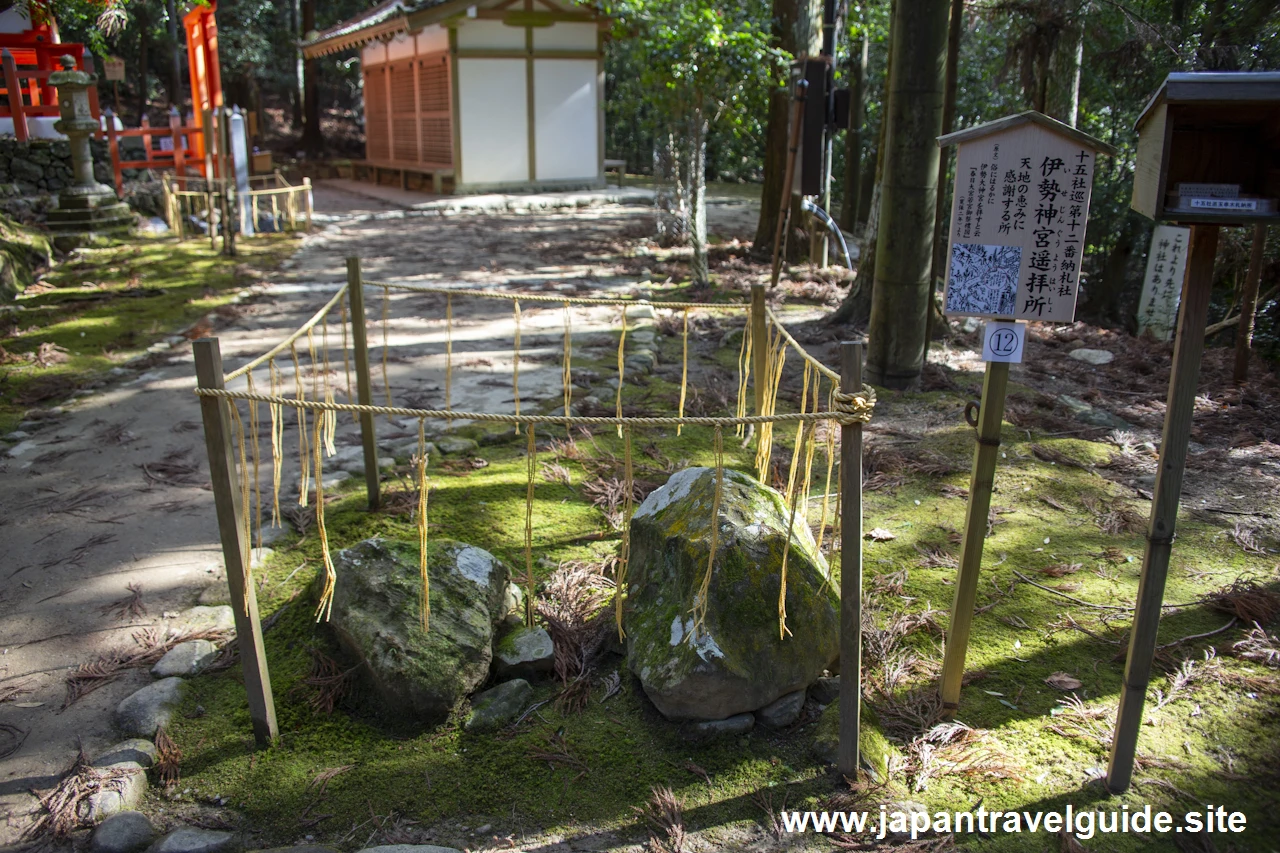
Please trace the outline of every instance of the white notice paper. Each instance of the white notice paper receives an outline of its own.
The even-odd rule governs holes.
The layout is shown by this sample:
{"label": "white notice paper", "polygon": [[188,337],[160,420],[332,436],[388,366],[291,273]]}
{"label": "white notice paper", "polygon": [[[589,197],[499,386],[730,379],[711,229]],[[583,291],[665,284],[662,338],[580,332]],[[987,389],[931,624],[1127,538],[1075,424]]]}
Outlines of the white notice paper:
{"label": "white notice paper", "polygon": [[1157,341],[1170,341],[1173,336],[1186,266],[1190,228],[1162,224],[1155,227],[1148,256],[1143,290],[1137,313],[1138,334],[1149,332]]}
{"label": "white notice paper", "polygon": [[982,360],[988,362],[1021,363],[1025,342],[1026,324],[1008,321],[988,321],[984,328]]}

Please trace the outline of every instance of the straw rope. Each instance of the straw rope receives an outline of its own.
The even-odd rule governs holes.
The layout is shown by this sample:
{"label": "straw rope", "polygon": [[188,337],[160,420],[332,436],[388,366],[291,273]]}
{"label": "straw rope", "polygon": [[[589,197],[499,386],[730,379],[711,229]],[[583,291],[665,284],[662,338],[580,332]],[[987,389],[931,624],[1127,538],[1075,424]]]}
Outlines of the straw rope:
{"label": "straw rope", "polygon": [[[342,350],[345,380],[345,396],[349,401],[352,396],[352,381],[348,335],[347,304],[349,297],[349,292],[346,299],[339,301],[340,321],[342,328]],[[353,422],[357,422],[358,418],[353,413]]]}
{"label": "straw rope", "polygon": [[[260,552],[263,545],[261,518],[262,513],[260,479],[260,460],[259,405],[258,401],[249,401],[250,427],[252,435],[252,484],[254,496],[254,503],[252,518],[257,530],[257,546]],[[248,390],[254,391],[253,376],[251,371],[246,377]],[[248,512],[247,505],[244,510]]]}
{"label": "straw rope", "polygon": [[[295,406],[299,429],[300,474],[299,489],[299,506],[306,507],[308,502],[310,467],[307,439],[306,414],[307,409],[301,405]],[[300,368],[300,363],[297,352],[296,344],[290,344],[290,350],[294,367],[295,403],[300,404],[306,403],[305,396],[305,388],[302,382]]]}
{"label": "straw rope", "polygon": [[383,384],[388,408],[393,405],[391,389],[389,382],[388,360],[389,356],[388,336],[389,316],[389,306],[390,294],[389,290],[384,290],[382,304],[382,347],[381,360]]}
{"label": "straw rope", "polygon": [[734,311],[750,309],[750,303],[710,303],[598,297],[570,297],[523,293],[513,293],[489,290],[460,290],[453,288],[365,280],[365,286],[450,296],[455,293],[469,297],[505,300],[520,300],[533,303],[554,303],[567,302],[578,305],[605,306],[638,306],[647,305],[657,309],[681,309],[685,308]]}
{"label": "straw rope", "polygon": [[725,474],[723,460],[723,431],[721,425],[716,425],[714,436],[715,479],[710,519],[710,528],[709,549],[706,570],[694,597],[692,610],[693,624],[685,640],[692,643],[699,634],[705,630],[705,619],[709,605],[710,586],[715,559],[718,550],[719,528],[719,513],[723,495]]}
{"label": "straw rope", "polygon": [[[738,389],[735,415],[740,418],[745,416],[747,408],[747,392],[750,376],[749,366],[751,362],[752,348],[752,325],[749,319],[744,327],[743,336],[738,359]],[[745,427],[740,424],[735,427],[735,433],[738,438],[743,438],[745,433]]]}
{"label": "straw rope", "polygon": [[[271,422],[271,434],[273,485],[272,526],[281,527],[280,492],[283,458],[283,409],[279,404],[271,403],[269,407]],[[269,363],[270,387],[272,397],[280,397],[282,393],[283,381],[280,371],[273,358]]]}
{"label": "straw rope", "polygon": [[536,449],[534,424],[530,423],[527,426],[527,477],[526,510],[524,538],[525,573],[523,580],[525,585],[525,625],[533,625],[534,599],[534,583],[532,549],[533,509],[534,487],[536,473]]}
{"label": "straw rope", "polygon": [[428,631],[430,613],[428,563],[428,522],[427,518],[428,500],[428,490],[426,478],[427,455],[425,437],[425,420],[420,418],[418,424],[418,439],[416,460],[416,483],[418,491],[417,514],[417,530],[419,545],[419,565],[422,594],[421,615],[421,622],[424,633]]}
{"label": "straw rope", "polygon": [[282,353],[296,342],[302,335],[306,333],[328,313],[340,301],[347,291],[347,285],[343,284],[339,289],[337,293],[306,322],[269,351],[224,376],[224,381],[228,383]]}
{"label": "straw rope", "polygon": [[566,300],[563,304],[563,321],[564,333],[562,367],[563,410],[566,417],[565,424],[566,432],[570,429],[569,418],[572,401],[572,377],[571,364],[572,360],[571,315],[571,305]]}
{"label": "straw rope", "polygon": [[766,307],[766,315],[772,325],[789,345],[796,350],[805,361],[811,364],[828,379],[837,385],[840,381],[840,374],[823,364],[809,353],[786,329],[771,308]]}
{"label": "straw rope", "polygon": [[321,435],[322,430],[321,419],[317,418],[314,428],[313,445],[315,472],[315,516],[325,573],[324,582],[316,612],[316,623],[323,619],[327,622],[331,616],[336,580],[336,571],[331,557],[325,520],[325,505],[322,468]]}
{"label": "straw rope", "polygon": [[[683,418],[687,391],[689,338],[688,340],[689,320],[689,309],[685,308],[683,312],[683,326],[682,369],[678,408],[678,416]],[[682,426],[677,426],[677,436],[681,435]]]}
{"label": "straw rope", "polygon": [[[621,332],[618,343],[617,354],[618,385],[615,398],[616,417],[620,419],[623,417],[623,406],[622,401],[625,365],[625,343],[628,329],[627,322],[627,311],[625,307],[621,313]],[[622,435],[622,426],[620,423],[617,430],[620,438]]]}
{"label": "straw rope", "polygon": [[513,374],[513,390],[515,414],[519,416],[520,410],[519,376],[520,368],[521,328],[521,314],[520,303],[518,299],[513,302],[513,311],[515,328],[514,333]]}
{"label": "straw rope", "polygon": [[623,604],[626,597],[626,584],[631,550],[630,533],[630,524],[634,508],[634,482],[631,426],[624,426],[624,493],[622,539],[620,544],[618,565],[615,575],[615,612],[619,641],[624,640],[626,635],[623,627]]}

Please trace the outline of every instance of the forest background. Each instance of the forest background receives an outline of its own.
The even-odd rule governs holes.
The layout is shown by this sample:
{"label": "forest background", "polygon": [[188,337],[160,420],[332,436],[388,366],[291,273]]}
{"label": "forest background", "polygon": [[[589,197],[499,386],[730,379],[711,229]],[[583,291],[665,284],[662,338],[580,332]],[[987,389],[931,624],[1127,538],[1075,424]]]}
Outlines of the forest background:
{"label": "forest background", "polygon": [[[1121,155],[1101,161],[1095,179],[1079,318],[1099,325],[1132,331],[1152,223],[1129,209],[1137,136],[1132,125],[1168,73],[1178,71],[1258,71],[1280,69],[1280,2],[1265,0],[920,0],[927,5],[949,7],[956,74],[948,87],[943,124],[958,130],[1029,108],[1040,109],[1118,148]],[[817,52],[821,38],[822,0],[599,0],[615,23],[606,58],[607,153],[675,188],[677,218],[658,216],[659,236],[668,241],[693,240],[693,279],[705,279],[705,215],[705,181],[743,184],[742,193],[764,192],[765,201],[754,248],[758,257],[771,250],[774,215],[785,149],[786,70],[789,59]],[[260,113],[263,144],[288,157],[360,157],[363,150],[359,65],[352,52],[303,61],[297,45],[304,37],[368,9],[369,0],[220,0],[218,8],[222,77],[228,102]],[[837,2],[836,81],[861,93],[862,109],[834,141],[831,211],[847,230],[860,236],[863,259],[873,255],[879,204],[878,181],[893,12],[891,1],[856,3]],[[85,41],[95,54],[124,57],[129,73],[118,94],[104,82],[101,95],[131,127],[145,111],[157,122],[171,104],[189,108],[179,2],[170,0],[58,0],[52,4],[64,40]],[[1233,315],[1249,261],[1252,229],[1225,229],[1220,246],[1210,324]],[[1280,235],[1272,229],[1261,280],[1255,348],[1272,359],[1280,355]],[[840,319],[864,320],[868,306],[846,305]],[[1235,325],[1226,324],[1212,343],[1231,345]],[[808,240],[788,240],[789,250],[804,253]],[[927,51],[910,61],[938,63]],[[949,196],[950,171],[938,181]]]}

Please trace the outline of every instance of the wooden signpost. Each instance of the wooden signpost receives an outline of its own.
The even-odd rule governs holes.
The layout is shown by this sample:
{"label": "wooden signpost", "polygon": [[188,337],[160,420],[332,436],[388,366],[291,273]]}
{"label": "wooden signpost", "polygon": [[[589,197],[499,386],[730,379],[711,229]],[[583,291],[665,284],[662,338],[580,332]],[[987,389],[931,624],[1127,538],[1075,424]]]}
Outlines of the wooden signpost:
{"label": "wooden signpost", "polygon": [[955,595],[946,640],[941,686],[944,713],[949,717],[957,711],[987,527],[1010,362],[1020,360],[1026,328],[1011,320],[1073,321],[1095,159],[1099,153],[1115,154],[1111,146],[1037,112],[1026,112],[940,137],[939,146],[958,145],[944,314],[991,318],[984,337],[984,359],[987,363],[981,400],[973,417],[973,404],[966,408],[966,418],[976,430],[977,438]]}
{"label": "wooden signpost", "polygon": [[1138,736],[1153,662],[1191,428],[1220,226],[1263,225],[1279,221],[1280,171],[1272,167],[1280,155],[1280,139],[1273,129],[1280,125],[1280,73],[1179,73],[1169,75],[1136,123],[1139,139],[1132,208],[1152,219],[1191,224],[1189,257],[1185,274],[1152,509],[1107,776],[1107,786],[1114,794],[1126,791],[1131,784]]}

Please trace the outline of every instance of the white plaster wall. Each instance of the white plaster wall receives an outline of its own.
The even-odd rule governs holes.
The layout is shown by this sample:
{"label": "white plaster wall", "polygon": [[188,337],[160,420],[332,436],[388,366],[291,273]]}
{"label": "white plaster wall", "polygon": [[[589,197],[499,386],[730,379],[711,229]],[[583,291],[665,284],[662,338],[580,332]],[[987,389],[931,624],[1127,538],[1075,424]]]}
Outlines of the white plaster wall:
{"label": "white plaster wall", "polygon": [[403,33],[399,33],[387,46],[387,55],[388,61],[393,61],[408,58],[412,58],[415,54],[415,47],[413,38]]}
{"label": "white plaster wall", "polygon": [[544,59],[534,61],[534,106],[536,117],[536,176],[538,181],[595,178],[599,172],[597,78],[597,64],[595,60]]}
{"label": "white plaster wall", "polygon": [[521,27],[509,27],[500,21],[494,20],[467,19],[458,25],[458,48],[493,49],[514,49],[523,50],[525,46],[525,29]]}
{"label": "white plaster wall", "polygon": [[459,123],[462,160],[460,182],[473,183],[526,182],[529,178],[525,59],[475,59],[459,58],[458,63]]}
{"label": "white plaster wall", "polygon": [[598,31],[596,23],[562,22],[549,27],[541,27],[533,28],[534,45],[536,49],[575,50],[598,50]]}
{"label": "white plaster wall", "polygon": [[374,65],[383,63],[387,61],[387,52],[386,47],[381,41],[375,41],[363,46],[361,54],[361,62],[365,65]]}
{"label": "white plaster wall", "polygon": [[444,51],[448,49],[448,30],[438,25],[431,25],[423,29],[417,36],[419,54],[424,54]]}
{"label": "white plaster wall", "polygon": [[0,33],[13,34],[21,33],[31,28],[30,20],[28,16],[21,13],[17,7],[11,7],[0,13]]}

